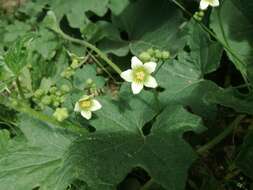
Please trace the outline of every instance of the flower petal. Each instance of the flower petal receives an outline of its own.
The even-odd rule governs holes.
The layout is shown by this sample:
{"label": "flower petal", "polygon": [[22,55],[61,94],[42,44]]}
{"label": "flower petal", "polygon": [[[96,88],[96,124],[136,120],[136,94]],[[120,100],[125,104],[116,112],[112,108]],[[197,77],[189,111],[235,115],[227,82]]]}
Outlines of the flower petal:
{"label": "flower petal", "polygon": [[134,82],[131,84],[131,89],[132,87],[133,94],[137,94],[140,93],[140,92],[143,88],[143,84],[142,83],[138,83]]}
{"label": "flower petal", "polygon": [[85,95],[80,98],[82,99],[79,99],[79,102],[85,100],[87,100],[91,97],[87,95]]}
{"label": "flower petal", "polygon": [[81,111],[81,115],[88,120],[91,118],[92,114],[92,112],[90,111]]}
{"label": "flower petal", "polygon": [[141,60],[139,60],[135,55],[133,58],[132,56],[131,63],[131,68],[133,69],[143,66],[143,64]]}
{"label": "flower petal", "polygon": [[148,62],[144,64],[144,68],[149,72],[147,73],[151,73],[155,71],[157,64],[158,63],[152,62]]}
{"label": "flower petal", "polygon": [[202,10],[206,10],[209,5],[209,2],[206,0],[201,0],[200,3],[200,9]]}
{"label": "flower petal", "polygon": [[121,78],[122,78],[126,81],[128,82],[132,82],[133,80],[133,74],[131,69],[129,69],[125,71],[120,74]]}
{"label": "flower petal", "polygon": [[79,112],[80,110],[79,102],[76,102],[75,105],[74,110],[75,112]]}
{"label": "flower petal", "polygon": [[94,99],[92,101],[92,105],[90,109],[90,111],[94,111],[98,110],[102,108],[102,106],[99,101],[98,101]]}
{"label": "flower petal", "polygon": [[219,0],[214,0],[209,4],[214,7],[220,6],[219,5]]}
{"label": "flower petal", "polygon": [[146,87],[155,88],[158,86],[157,82],[155,78],[151,76],[148,76],[145,82],[144,83],[144,84]]}

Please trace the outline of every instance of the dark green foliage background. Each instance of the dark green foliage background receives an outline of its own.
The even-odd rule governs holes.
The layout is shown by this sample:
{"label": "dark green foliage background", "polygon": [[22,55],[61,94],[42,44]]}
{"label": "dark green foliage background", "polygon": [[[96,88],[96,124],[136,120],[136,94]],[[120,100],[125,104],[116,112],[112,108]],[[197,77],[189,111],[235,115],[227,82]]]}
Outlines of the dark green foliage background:
{"label": "dark green foliage background", "polygon": [[[156,189],[176,190],[191,189],[238,189],[238,182],[242,183],[245,190],[252,188],[253,174],[252,170],[253,150],[253,94],[252,90],[253,74],[253,0],[222,0],[220,6],[206,11],[203,22],[199,23],[178,7],[172,0],[77,0],[73,1],[63,0],[29,0],[15,8],[2,7],[0,22],[0,178],[0,190],[32,190],[36,188],[43,190],[106,190],[123,189],[134,190]],[[57,33],[58,29],[72,37],[84,40],[96,46],[123,70],[130,67],[130,58],[152,48],[170,52],[171,58],[165,61],[159,61],[157,70],[154,75],[160,87],[157,91],[153,90],[146,90],[135,96],[131,94],[129,84],[122,83],[118,92],[118,99],[112,98],[109,92],[98,98],[103,106],[94,116],[91,121],[83,121],[72,112],[68,122],[58,123],[52,119],[52,109],[48,107],[40,114],[29,108],[18,108],[8,103],[8,98],[17,96],[16,92],[6,95],[6,89],[19,77],[28,92],[33,93],[36,89],[41,88],[47,91],[51,85],[73,84],[75,89],[69,93],[63,105],[73,111],[73,104],[79,99],[87,85],[83,82],[91,78],[98,88],[108,89],[109,78],[106,74],[98,75],[96,64],[86,64],[77,70],[70,81],[61,79],[61,72],[69,65],[70,60],[67,51],[83,57],[90,49],[64,39]],[[202,153],[197,152],[200,147],[228,128],[233,119],[243,115],[243,119],[233,131],[234,136],[229,136],[212,149]],[[149,179],[138,180],[138,185],[131,187],[125,186],[119,188],[119,184],[128,180],[129,175],[136,167],[146,171]],[[198,10],[198,2],[179,1],[193,14]],[[122,82],[119,76],[107,67],[106,62],[100,61],[117,81]],[[217,171],[217,167],[225,167],[220,176]],[[148,182],[151,177],[152,186],[143,185]],[[243,177],[244,182],[236,181],[238,177]],[[89,132],[91,128],[96,132]],[[228,147],[233,150],[227,152]]]}

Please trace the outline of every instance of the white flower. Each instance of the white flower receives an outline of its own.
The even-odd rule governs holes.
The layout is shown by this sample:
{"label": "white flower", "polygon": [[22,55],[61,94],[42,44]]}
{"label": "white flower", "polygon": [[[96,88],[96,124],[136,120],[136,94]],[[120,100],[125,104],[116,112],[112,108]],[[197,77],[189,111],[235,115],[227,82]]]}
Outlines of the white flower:
{"label": "white flower", "polygon": [[151,72],[152,74],[155,70],[157,64],[154,62],[148,62],[143,64],[137,57],[132,57],[131,62],[131,68],[133,69],[129,69],[121,73],[121,75],[120,75],[125,81],[133,83],[131,85],[131,86],[133,93],[133,94],[137,94],[142,90],[144,86],[152,88],[156,88],[158,85],[155,78],[151,76]]}
{"label": "white flower", "polygon": [[84,95],[86,96],[84,96],[77,102],[76,102],[75,106],[74,111],[79,112],[80,112],[82,116],[88,120],[91,118],[93,110],[94,111],[96,111],[102,108],[102,106],[99,102],[99,101],[96,100],[90,96]]}
{"label": "white flower", "polygon": [[213,7],[215,7],[219,6],[219,0],[201,0],[200,3],[200,9],[203,10],[207,9],[207,8],[209,5]]}

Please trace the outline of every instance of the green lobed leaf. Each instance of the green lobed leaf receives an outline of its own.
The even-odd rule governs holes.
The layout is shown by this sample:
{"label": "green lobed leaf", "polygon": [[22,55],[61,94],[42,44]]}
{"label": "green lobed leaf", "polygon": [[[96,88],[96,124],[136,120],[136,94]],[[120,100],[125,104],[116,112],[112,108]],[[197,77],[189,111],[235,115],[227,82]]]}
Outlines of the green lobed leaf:
{"label": "green lobed leaf", "polygon": [[69,154],[69,159],[66,164],[74,164],[75,172],[79,174],[79,179],[85,181],[89,189],[94,190],[98,190],[103,189],[107,190],[116,189],[116,187],[126,176],[133,168],[138,167],[145,169],[154,180],[168,190],[171,189],[183,190],[185,186],[185,182],[187,175],[187,171],[192,162],[196,159],[196,155],[188,143],[182,139],[182,134],[187,131],[191,130],[198,131],[202,129],[201,122],[199,118],[187,112],[180,106],[168,106],[156,120],[149,135],[145,137],[142,131],[142,127],[153,118],[156,113],[156,100],[152,94],[148,92],[143,92],[138,96],[134,96],[125,91],[123,91],[120,97],[119,101],[111,100],[106,98],[100,99],[103,108],[95,113],[96,117],[90,124],[96,128],[96,132],[86,136],[81,137],[72,145]]}
{"label": "green lobed leaf", "polygon": [[205,98],[208,102],[222,105],[226,107],[229,107],[233,109],[238,112],[251,114],[252,116],[253,112],[253,106],[252,108],[253,102],[253,95],[252,93],[248,94],[243,94],[238,91],[238,89],[230,87],[230,88],[225,89],[219,88],[218,90],[214,91],[210,91],[208,92],[206,97]]}
{"label": "green lobed leaf", "polygon": [[114,0],[110,0],[109,3],[109,5],[108,5],[111,10],[113,14],[117,15],[119,14],[126,9],[129,4],[130,4],[130,0],[120,0],[122,1]]}
{"label": "green lobed leaf", "polygon": [[194,21],[191,21],[188,26],[189,30],[189,34],[187,44],[190,48],[190,52],[183,51],[178,54],[176,59],[166,61],[162,63],[155,76],[157,79],[159,85],[166,89],[161,94],[160,98],[163,103],[179,103],[189,107],[192,111],[206,117],[209,117],[215,114],[215,106],[211,105],[204,101],[204,97],[207,92],[211,91],[215,91],[217,89],[217,85],[210,81],[204,79],[205,74],[215,71],[218,67],[220,62],[222,51],[222,47],[216,42],[212,41],[206,32],[202,30],[200,26]]}
{"label": "green lobed leaf", "polygon": [[189,28],[188,35],[189,35],[188,42],[189,47],[191,51],[190,55],[192,60],[194,60],[194,66],[202,73],[202,77],[204,76],[203,75],[214,71],[219,67],[220,61],[222,54],[222,49],[223,49],[221,45],[215,41],[211,40],[209,35],[205,32],[195,20],[191,20],[188,24]]}
{"label": "green lobed leaf", "polygon": [[185,44],[185,34],[183,22],[185,21],[180,11],[171,2],[164,0],[159,0],[155,3],[151,0],[140,0],[132,3],[126,8],[118,15],[114,15],[112,19],[114,24],[118,26],[121,30],[125,30],[127,32],[131,50],[133,54],[137,55],[146,50],[152,47],[162,50],[167,50],[174,54],[179,50],[183,48]]}
{"label": "green lobed leaf", "polygon": [[57,40],[56,36],[53,32],[43,28],[41,28],[38,32],[37,36],[36,37],[32,42],[31,45],[31,49],[34,51],[38,52],[45,60],[49,60],[53,58],[55,56],[57,48],[58,48],[59,44],[59,43]]}
{"label": "green lobed leaf", "polygon": [[45,190],[51,189],[58,190],[64,190],[71,180],[74,174],[70,173],[64,172],[68,166],[62,165],[64,154],[74,137],[72,134],[66,132],[66,131],[57,129],[51,126],[23,115],[20,119],[20,128],[24,134],[24,137],[16,138],[9,140],[9,144],[5,146],[6,151],[0,152],[1,156],[0,165],[0,180],[1,188],[11,190],[31,190],[36,187],[40,187],[40,189]]}
{"label": "green lobed leaf", "polygon": [[24,23],[26,22],[21,22],[16,20],[13,24],[7,25],[5,28],[5,32],[3,37],[4,42],[13,42],[19,38],[24,36],[31,30],[31,26],[29,26],[29,24]]}
{"label": "green lobed leaf", "polygon": [[88,18],[85,13],[89,11],[93,12],[94,13],[99,16],[103,16],[106,12],[108,8],[107,7],[109,0],[91,0],[93,1],[87,0],[76,0],[75,3],[74,3],[70,1],[61,0],[57,0],[55,1],[48,1],[53,10],[56,14],[58,20],[61,20],[64,15],[66,15],[71,27],[78,28],[82,28],[88,22]]}
{"label": "green lobed leaf", "polygon": [[[252,35],[253,29],[252,15],[253,9],[253,1],[247,0],[243,0],[239,1],[235,0],[224,0],[219,8],[215,9],[212,13],[211,18],[211,27],[217,35],[218,39],[228,47],[227,53],[229,57],[233,62],[237,68],[241,72],[244,77],[248,78],[248,74],[252,76],[253,71],[252,67],[253,57],[253,50],[252,45],[253,39]],[[251,67],[250,71],[247,69]]]}
{"label": "green lobed leaf", "polygon": [[17,76],[21,71],[23,68],[27,63],[29,48],[31,38],[32,40],[32,35],[29,34],[15,41],[10,48],[4,57],[4,61],[7,66],[12,72],[13,74]]}

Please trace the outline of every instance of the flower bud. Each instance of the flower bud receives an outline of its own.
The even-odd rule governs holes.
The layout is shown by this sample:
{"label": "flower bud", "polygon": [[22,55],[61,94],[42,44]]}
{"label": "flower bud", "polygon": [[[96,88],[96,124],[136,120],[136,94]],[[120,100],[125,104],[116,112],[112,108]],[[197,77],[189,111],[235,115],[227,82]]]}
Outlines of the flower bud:
{"label": "flower bud", "polygon": [[57,90],[55,94],[58,96],[61,96],[62,94],[62,93],[59,89],[58,92]]}
{"label": "flower bud", "polygon": [[38,89],[34,92],[34,96],[37,98],[41,97],[44,93],[44,90],[40,89]]}
{"label": "flower bud", "polygon": [[41,101],[41,103],[45,105],[49,105],[51,103],[52,99],[52,97],[50,96],[44,96]]}
{"label": "flower bud", "polygon": [[205,13],[203,12],[205,11],[199,11],[198,14],[200,17],[203,17]]}
{"label": "flower bud", "polygon": [[54,86],[50,88],[49,91],[50,93],[54,94],[57,90],[58,89]]}
{"label": "flower bud", "polygon": [[147,53],[152,57],[153,56],[155,52],[154,52],[153,48],[151,48],[147,50]]}
{"label": "flower bud", "polygon": [[139,57],[141,60],[141,61],[146,62],[150,61],[151,57],[149,53],[145,52],[142,52]]}
{"label": "flower bud", "polygon": [[167,51],[163,51],[162,54],[162,58],[165,59],[169,59],[170,57],[170,53]]}
{"label": "flower bud", "polygon": [[61,122],[68,118],[69,117],[68,110],[65,108],[57,108],[54,113],[53,116],[54,118],[60,122]]}
{"label": "flower bud", "polygon": [[162,57],[162,52],[158,50],[155,51],[155,56],[156,58],[161,59]]}
{"label": "flower bud", "polygon": [[75,57],[72,61],[71,66],[70,67],[74,69],[77,69],[80,65],[78,59],[75,59]]}
{"label": "flower bud", "polygon": [[90,78],[89,77],[86,81],[86,85],[89,86],[91,86],[93,84],[93,80]]}
{"label": "flower bud", "polygon": [[53,103],[54,108],[55,107],[58,107],[60,104],[61,103],[55,100]]}
{"label": "flower bud", "polygon": [[64,84],[61,86],[61,89],[62,91],[67,93],[68,92],[70,91],[70,87],[68,85]]}

